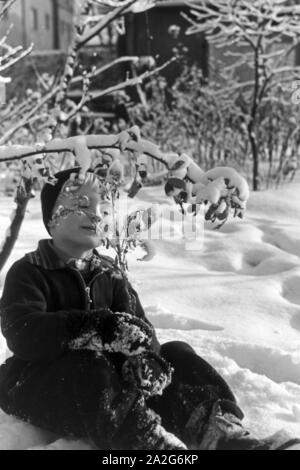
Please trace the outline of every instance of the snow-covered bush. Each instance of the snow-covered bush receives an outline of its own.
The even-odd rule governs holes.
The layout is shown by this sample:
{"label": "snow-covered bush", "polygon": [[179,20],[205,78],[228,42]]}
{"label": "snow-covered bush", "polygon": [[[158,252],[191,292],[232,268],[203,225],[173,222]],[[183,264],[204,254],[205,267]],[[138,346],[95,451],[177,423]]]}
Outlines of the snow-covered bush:
{"label": "snow-covered bush", "polygon": [[185,65],[181,74],[170,89],[163,77],[154,78],[148,86],[151,91],[147,109],[139,104],[128,110],[133,123],[141,126],[143,134],[156,140],[165,151],[186,152],[204,169],[209,169],[217,165],[228,164],[243,171],[247,153],[247,141],[244,137],[245,132],[242,113],[237,103],[223,95],[216,99],[215,92],[221,88],[221,84],[212,79],[208,82],[203,76],[201,70],[195,66]]}
{"label": "snow-covered bush", "polygon": [[[293,54],[299,42],[300,34],[300,6],[298,2],[289,3],[283,0],[254,0],[250,1],[220,0],[216,3],[210,0],[200,0],[196,2],[190,2],[191,9],[186,18],[190,24],[186,34],[204,33],[211,48],[218,51],[223,70],[227,68],[235,71],[236,82],[225,87],[216,95],[217,99],[222,93],[233,99],[239,98],[245,121],[245,130],[247,134],[251,152],[252,164],[252,183],[254,191],[259,188],[261,173],[262,146],[261,141],[261,124],[266,115],[266,103],[278,101],[277,91],[279,86],[283,88],[288,85],[292,89],[293,82],[298,76],[300,68],[293,65]],[[281,145],[285,154],[286,138],[281,134]],[[246,71],[246,76],[242,79],[239,75],[242,66]],[[282,97],[278,97],[282,104]],[[286,134],[291,134],[289,129]]]}
{"label": "snow-covered bush", "polygon": [[[181,74],[170,89],[163,77],[155,77],[148,83],[145,91],[148,96],[147,107],[140,103],[129,108],[131,123],[139,125],[144,135],[155,140],[165,151],[186,152],[204,169],[209,169],[215,166],[228,165],[240,171],[250,182],[252,178],[253,160],[247,125],[249,121],[247,106],[239,89],[229,94],[225,91],[232,82],[233,91],[236,80],[229,71],[217,72],[212,67],[209,80],[204,78],[200,69],[186,64]],[[300,110],[299,105],[291,102],[291,89],[281,84],[271,89],[261,104],[256,118],[259,123],[256,134],[260,165],[258,184],[260,189],[276,186],[283,180],[292,178],[297,168],[300,154]]]}

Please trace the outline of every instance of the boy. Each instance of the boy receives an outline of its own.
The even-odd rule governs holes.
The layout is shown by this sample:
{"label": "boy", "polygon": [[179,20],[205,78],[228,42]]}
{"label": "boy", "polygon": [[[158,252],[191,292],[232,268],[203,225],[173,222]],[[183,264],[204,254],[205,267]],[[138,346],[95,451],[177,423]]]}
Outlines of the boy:
{"label": "boy", "polygon": [[101,202],[99,180],[90,172],[82,183],[76,178],[79,168],[58,172],[56,185],[45,184],[41,194],[43,221],[52,239],[41,240],[36,251],[26,255],[12,266],[7,275],[1,302],[1,327],[9,348],[14,354],[0,368],[0,406],[7,413],[60,435],[88,438],[93,446],[100,449],[153,449],[220,448],[236,441],[244,443],[244,447],[259,447],[261,442],[248,438],[239,421],[243,416],[229,387],[214,369],[196,354],[188,344],[178,341],[159,345],[154,329],[146,317],[137,294],[120,273],[110,258],[99,254],[95,249],[100,243]]}

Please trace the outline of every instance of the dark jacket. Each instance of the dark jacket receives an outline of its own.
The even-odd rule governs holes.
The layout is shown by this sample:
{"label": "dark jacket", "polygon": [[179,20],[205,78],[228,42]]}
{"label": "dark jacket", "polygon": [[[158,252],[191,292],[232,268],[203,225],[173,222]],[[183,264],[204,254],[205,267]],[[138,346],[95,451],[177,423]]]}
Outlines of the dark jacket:
{"label": "dark jacket", "polygon": [[[13,355],[5,364],[5,378],[0,381],[0,396],[3,402],[3,395],[8,383],[10,387],[22,376],[24,380],[24,372],[30,375],[30,363],[36,368],[39,363],[42,371],[45,364],[56,359],[67,351],[69,342],[79,334],[85,316],[90,314],[89,309],[109,308],[114,312],[129,312],[130,301],[124,280],[116,268],[112,259],[95,252],[101,261],[100,266],[95,269],[93,277],[87,286],[79,271],[66,265],[58,256],[52,246],[52,240],[40,240],[38,248],[35,252],[26,254],[23,258],[14,263],[7,274],[2,297],[0,303],[2,332]],[[148,323],[137,294],[129,283],[130,290],[136,301],[134,314]],[[154,351],[159,352],[160,347],[154,332],[153,345]]]}

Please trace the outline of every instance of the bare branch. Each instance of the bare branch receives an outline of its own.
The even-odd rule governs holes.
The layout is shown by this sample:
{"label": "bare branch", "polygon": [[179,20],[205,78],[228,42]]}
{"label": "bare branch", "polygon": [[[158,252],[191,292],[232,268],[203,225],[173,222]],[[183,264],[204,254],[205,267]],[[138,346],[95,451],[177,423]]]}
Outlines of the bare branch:
{"label": "bare branch", "polygon": [[87,96],[89,88],[89,83],[90,83],[88,78],[86,74],[83,77],[83,83],[82,94],[81,99],[77,105],[73,102],[72,103],[72,109],[70,113],[66,115],[64,119],[63,118],[63,122],[67,122],[73,118],[81,109],[84,105],[87,100]]}
{"label": "bare branch", "polygon": [[142,83],[146,79],[158,73],[170,64],[177,60],[175,57],[174,57],[152,71],[147,71],[142,74],[132,78],[124,81],[99,92],[90,92],[87,102],[88,101],[99,98],[103,96],[123,89],[130,86],[135,86]]}
{"label": "bare branch", "polygon": [[5,144],[19,129],[26,125],[26,124],[31,117],[35,115],[41,107],[45,105],[48,101],[52,99],[58,91],[60,87],[57,87],[52,90],[40,100],[40,102],[27,114],[12,128],[7,131],[0,139],[0,146]]}
{"label": "bare branch", "polygon": [[46,84],[46,83],[43,78],[36,66],[36,65],[33,60],[31,63],[31,65],[38,81],[38,83],[40,83],[45,92],[48,92],[50,90],[50,86]]}

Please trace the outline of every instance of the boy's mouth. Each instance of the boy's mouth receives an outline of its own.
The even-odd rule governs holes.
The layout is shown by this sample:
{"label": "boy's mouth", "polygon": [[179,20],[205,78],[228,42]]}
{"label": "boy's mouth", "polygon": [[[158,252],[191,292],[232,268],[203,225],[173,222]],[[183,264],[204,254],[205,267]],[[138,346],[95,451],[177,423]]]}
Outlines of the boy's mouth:
{"label": "boy's mouth", "polygon": [[92,225],[84,225],[86,226],[81,226],[81,229],[86,230],[88,232],[92,233],[96,233],[96,226]]}

